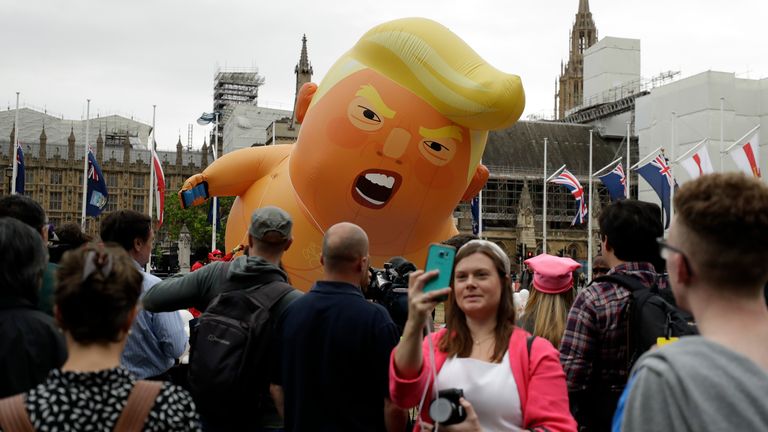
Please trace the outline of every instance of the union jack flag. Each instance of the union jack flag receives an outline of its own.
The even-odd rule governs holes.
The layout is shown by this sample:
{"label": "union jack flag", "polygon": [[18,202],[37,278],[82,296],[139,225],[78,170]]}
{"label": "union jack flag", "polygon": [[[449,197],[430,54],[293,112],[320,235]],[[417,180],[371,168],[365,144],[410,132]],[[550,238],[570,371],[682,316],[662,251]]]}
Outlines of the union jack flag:
{"label": "union jack flag", "polygon": [[672,187],[674,181],[672,175],[671,170],[669,166],[668,161],[665,157],[661,155],[657,155],[650,163],[659,169],[659,173],[666,179],[670,187]]}
{"label": "union jack flag", "polygon": [[606,174],[599,177],[600,181],[604,184],[610,194],[611,200],[615,201],[625,199],[626,197],[626,179],[622,164],[620,162],[613,170]]}
{"label": "union jack flag", "polygon": [[579,224],[583,224],[586,220],[588,213],[584,190],[575,176],[566,169],[565,169],[551,182],[565,186],[571,193],[575,199],[577,204],[577,213],[571,225]]}
{"label": "union jack flag", "polygon": [[97,182],[99,181],[99,174],[96,169],[94,169],[93,161],[92,156],[93,158],[93,153],[91,149],[89,148],[88,153],[89,151],[88,166],[88,179]]}

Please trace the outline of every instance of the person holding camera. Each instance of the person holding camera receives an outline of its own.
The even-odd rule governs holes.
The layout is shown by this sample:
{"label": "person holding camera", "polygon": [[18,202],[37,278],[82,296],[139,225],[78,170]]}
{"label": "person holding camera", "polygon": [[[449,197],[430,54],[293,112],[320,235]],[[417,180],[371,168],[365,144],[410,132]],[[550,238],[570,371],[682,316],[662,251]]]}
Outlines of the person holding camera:
{"label": "person holding camera", "polygon": [[[409,282],[409,314],[401,341],[393,351],[390,363],[390,398],[400,408],[409,408],[420,405],[420,423],[436,423],[439,430],[454,431],[543,430],[554,431],[576,431],[577,425],[570,413],[565,377],[556,349],[546,339],[535,337],[515,326],[515,313],[512,296],[509,258],[497,244],[483,240],[474,240],[463,246],[457,253],[454,264],[452,286],[428,292],[423,291],[425,283],[437,275],[437,271],[424,272],[420,270],[412,273]],[[422,339],[430,314],[442,297],[447,295],[447,327]],[[414,430],[421,430],[422,425],[416,424]]]}

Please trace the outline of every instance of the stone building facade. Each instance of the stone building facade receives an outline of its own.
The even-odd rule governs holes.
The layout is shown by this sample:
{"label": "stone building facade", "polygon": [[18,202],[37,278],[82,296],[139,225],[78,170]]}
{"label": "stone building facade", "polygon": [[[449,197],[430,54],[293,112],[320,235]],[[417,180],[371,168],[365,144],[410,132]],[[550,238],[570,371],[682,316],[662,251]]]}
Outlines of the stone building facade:
{"label": "stone building facade", "polygon": [[[73,129],[64,143],[58,140],[49,141],[44,125],[38,129],[39,137],[38,142],[21,142],[25,160],[25,194],[40,203],[46,211],[50,222],[55,226],[70,222],[81,222],[84,143],[78,142]],[[145,148],[133,148],[129,138],[132,132],[121,130],[102,131],[98,129],[91,134],[92,145],[106,181],[109,194],[109,200],[104,214],[117,209],[131,209],[148,214],[150,171],[150,152]],[[179,140],[174,151],[157,150],[165,175],[167,192],[178,190],[186,178],[204,169],[208,165],[206,151],[186,151]],[[15,139],[15,126],[5,140],[0,136],[0,164],[5,168],[0,195],[8,195],[11,189],[13,146]],[[86,217],[85,232],[96,234],[99,228],[100,217]],[[25,136],[29,135],[30,131],[26,131]]]}

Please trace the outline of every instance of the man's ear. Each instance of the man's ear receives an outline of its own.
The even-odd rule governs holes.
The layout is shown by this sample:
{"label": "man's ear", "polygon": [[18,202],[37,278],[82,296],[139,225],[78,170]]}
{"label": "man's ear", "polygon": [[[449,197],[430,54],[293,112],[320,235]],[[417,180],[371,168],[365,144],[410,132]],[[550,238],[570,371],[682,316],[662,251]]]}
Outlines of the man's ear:
{"label": "man's ear", "polygon": [[134,251],[138,251],[142,248],[143,244],[144,241],[142,239],[138,238],[134,238],[133,247]]}
{"label": "man's ear", "polygon": [[486,183],[489,177],[489,170],[483,164],[479,164],[476,169],[471,181],[464,193],[461,199],[463,201],[469,201],[480,192]]}
{"label": "man's ear", "polygon": [[297,123],[301,124],[313,98],[318,87],[317,84],[309,82],[302,85],[297,96],[296,105],[296,119]]}

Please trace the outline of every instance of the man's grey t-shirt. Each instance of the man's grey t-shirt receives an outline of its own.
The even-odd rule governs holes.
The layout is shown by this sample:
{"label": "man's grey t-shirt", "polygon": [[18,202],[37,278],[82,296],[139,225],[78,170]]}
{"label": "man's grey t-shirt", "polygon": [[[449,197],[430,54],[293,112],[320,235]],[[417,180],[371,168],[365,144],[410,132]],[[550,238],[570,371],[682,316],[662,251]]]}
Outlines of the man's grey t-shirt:
{"label": "man's grey t-shirt", "polygon": [[746,357],[719,344],[700,336],[691,336],[657,350],[645,354],[637,363],[621,426],[621,431],[689,431],[693,432],[722,431],[768,431],[768,372]]}

